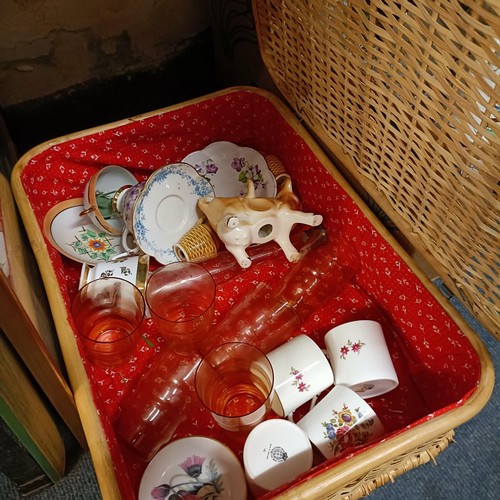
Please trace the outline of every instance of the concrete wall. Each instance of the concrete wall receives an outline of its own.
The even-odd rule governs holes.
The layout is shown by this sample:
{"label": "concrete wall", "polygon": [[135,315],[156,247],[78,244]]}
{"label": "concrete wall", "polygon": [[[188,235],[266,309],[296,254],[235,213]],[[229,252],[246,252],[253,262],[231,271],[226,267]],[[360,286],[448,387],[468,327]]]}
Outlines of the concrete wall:
{"label": "concrete wall", "polygon": [[0,106],[4,107],[43,97],[94,79],[103,79],[156,66],[179,53],[190,44],[191,39],[210,26],[210,1],[203,0],[0,0]]}

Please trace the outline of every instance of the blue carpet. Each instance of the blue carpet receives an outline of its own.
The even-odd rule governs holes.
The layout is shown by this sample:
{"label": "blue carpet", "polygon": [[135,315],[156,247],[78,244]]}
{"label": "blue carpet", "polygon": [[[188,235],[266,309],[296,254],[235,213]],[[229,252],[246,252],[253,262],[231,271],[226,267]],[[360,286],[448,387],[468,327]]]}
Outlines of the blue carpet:
{"label": "blue carpet", "polygon": [[[500,413],[500,390],[495,387],[492,397],[483,410],[475,417],[456,429],[455,441],[442,453],[437,456],[437,465],[431,462],[399,476],[394,482],[377,489],[369,496],[370,500],[462,500],[469,499],[486,500],[500,498],[500,435],[496,418]],[[63,480],[41,493],[31,497],[37,500],[97,500],[101,498],[90,456],[87,452],[81,456],[73,468]],[[460,304],[454,297],[450,297],[450,301],[470,324],[483,341],[491,355],[496,371],[500,371],[500,345]],[[11,481],[0,473],[0,499],[15,500],[21,498]],[[435,284],[443,290],[441,281],[436,280]]]}

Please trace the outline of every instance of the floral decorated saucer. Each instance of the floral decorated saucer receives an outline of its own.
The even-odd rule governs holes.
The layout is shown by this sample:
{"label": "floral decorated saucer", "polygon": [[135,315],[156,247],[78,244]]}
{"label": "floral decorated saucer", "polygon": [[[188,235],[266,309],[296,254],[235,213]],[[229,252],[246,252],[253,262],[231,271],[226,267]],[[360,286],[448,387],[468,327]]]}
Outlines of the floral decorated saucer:
{"label": "floral decorated saucer", "polygon": [[219,141],[210,144],[202,150],[190,154],[181,161],[191,164],[201,176],[209,180],[213,186],[217,197],[227,197],[242,196],[247,193],[247,179],[252,179],[257,197],[275,197],[277,192],[276,179],[269,169],[265,159],[257,150],[247,147],[241,147],[233,143],[225,141]]}
{"label": "floral decorated saucer", "polygon": [[44,234],[53,246],[61,253],[71,259],[81,263],[94,264],[98,262],[106,262],[125,252],[121,242],[121,237],[109,234],[92,223],[88,215],[82,213],[84,207],[82,198],[78,198],[60,202],[49,210],[44,219]]}
{"label": "floral decorated saucer", "polygon": [[199,199],[206,196],[214,196],[214,190],[210,182],[199,175],[191,165],[184,163],[178,163],[165,166],[155,171],[148,179],[134,206],[133,215],[133,226],[135,239],[140,248],[144,253],[153,257],[161,264],[178,261],[173,246],[198,221],[202,214],[197,205]]}
{"label": "floral decorated saucer", "polygon": [[232,451],[220,442],[210,438],[193,436],[174,441],[159,451],[149,464],[145,471],[140,484],[138,496],[139,500],[153,500],[175,498],[209,498],[215,500],[245,500],[247,487],[242,466]]}

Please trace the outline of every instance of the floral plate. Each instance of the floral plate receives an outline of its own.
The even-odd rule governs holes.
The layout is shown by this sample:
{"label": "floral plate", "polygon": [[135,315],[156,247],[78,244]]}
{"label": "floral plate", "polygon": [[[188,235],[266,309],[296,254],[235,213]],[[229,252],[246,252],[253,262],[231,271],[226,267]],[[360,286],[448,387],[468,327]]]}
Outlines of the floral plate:
{"label": "floral plate", "polygon": [[85,210],[82,197],[64,201],[57,204],[48,211],[44,219],[44,234],[53,246],[61,253],[71,259],[81,263],[94,264],[98,262],[108,262],[116,256],[125,252],[121,242],[121,237],[109,234],[94,225],[86,214],[82,214]]}
{"label": "floral plate", "polygon": [[194,436],[180,439],[172,442],[157,453],[147,467],[141,480],[138,496],[139,500],[154,500],[174,498],[209,498],[213,500],[244,500],[246,496],[246,482],[242,466],[232,451],[220,442],[211,438]]}
{"label": "floral plate", "polygon": [[161,264],[178,261],[173,246],[198,221],[202,214],[197,205],[199,199],[206,196],[214,196],[214,190],[209,181],[199,175],[191,165],[184,163],[177,163],[162,167],[154,172],[148,179],[143,190],[135,202],[133,214],[133,224],[135,240],[144,253],[153,257]]}
{"label": "floral plate", "polygon": [[254,149],[247,147],[241,147],[233,143],[225,141],[219,141],[210,144],[202,150],[190,154],[181,161],[191,164],[201,176],[209,180],[214,188],[216,197],[225,197],[244,196],[247,192],[247,181],[249,177],[253,180],[257,197],[276,197],[277,187],[275,178],[269,169],[266,161],[262,155]]}

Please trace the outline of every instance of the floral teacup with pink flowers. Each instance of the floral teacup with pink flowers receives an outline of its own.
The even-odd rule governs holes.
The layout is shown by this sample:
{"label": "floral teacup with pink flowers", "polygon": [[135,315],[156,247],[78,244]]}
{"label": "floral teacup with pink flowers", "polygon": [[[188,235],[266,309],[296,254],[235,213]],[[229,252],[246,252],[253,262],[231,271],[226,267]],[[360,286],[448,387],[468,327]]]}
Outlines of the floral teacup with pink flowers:
{"label": "floral teacup with pink flowers", "polygon": [[305,335],[299,335],[267,354],[274,370],[274,398],[272,408],[281,417],[288,416],[290,420],[294,411],[308,401],[314,402],[317,395],[332,385],[334,379],[332,369],[325,355],[318,345],[309,337]]}
{"label": "floral teacup with pink flowers", "polygon": [[374,397],[388,392],[396,388],[399,382],[385,338],[382,326],[378,322],[371,320],[357,320],[334,327],[325,335],[325,343],[329,359],[332,366],[335,379],[335,384],[347,386],[364,398]]}

